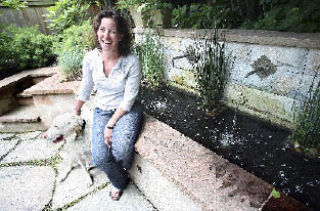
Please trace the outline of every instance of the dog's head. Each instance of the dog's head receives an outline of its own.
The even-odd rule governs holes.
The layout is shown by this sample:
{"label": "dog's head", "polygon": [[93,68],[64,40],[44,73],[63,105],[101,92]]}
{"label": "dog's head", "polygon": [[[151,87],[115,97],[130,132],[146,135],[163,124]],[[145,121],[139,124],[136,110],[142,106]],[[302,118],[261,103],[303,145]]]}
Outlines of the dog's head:
{"label": "dog's head", "polygon": [[53,143],[57,143],[67,138],[68,137],[72,137],[72,136],[76,137],[81,134],[84,129],[85,125],[85,121],[80,117],[73,114],[67,113],[66,114],[62,114],[58,116],[53,120],[52,124],[49,129],[45,132],[43,136],[48,140],[55,142]]}

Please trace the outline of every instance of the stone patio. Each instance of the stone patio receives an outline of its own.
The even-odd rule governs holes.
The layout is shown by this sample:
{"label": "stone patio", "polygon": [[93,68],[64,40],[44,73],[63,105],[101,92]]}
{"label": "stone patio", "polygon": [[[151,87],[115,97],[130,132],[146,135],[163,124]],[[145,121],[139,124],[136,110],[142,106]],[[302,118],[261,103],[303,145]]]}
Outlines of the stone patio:
{"label": "stone patio", "polygon": [[62,166],[60,153],[63,149],[62,143],[58,144],[54,144],[46,140],[41,137],[42,131],[34,131],[36,132],[18,133],[0,133],[0,210],[55,210],[59,209],[76,210],[146,210],[156,210],[153,206],[136,187],[131,183],[120,200],[116,202],[109,199],[109,193],[111,186],[107,176],[102,172],[95,168],[90,171],[94,180],[94,185],[88,188],[84,183],[83,175],[80,168],[75,168],[64,182],[57,182],[58,173],[62,171],[65,166]]}

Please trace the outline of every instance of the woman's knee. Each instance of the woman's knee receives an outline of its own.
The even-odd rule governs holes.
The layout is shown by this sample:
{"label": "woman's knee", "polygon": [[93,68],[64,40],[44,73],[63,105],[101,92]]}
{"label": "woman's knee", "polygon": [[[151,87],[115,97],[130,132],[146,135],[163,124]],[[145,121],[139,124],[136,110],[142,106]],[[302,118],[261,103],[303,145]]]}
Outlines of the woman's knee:
{"label": "woman's knee", "polygon": [[107,154],[109,153],[93,153],[92,156],[92,160],[96,167],[100,168],[99,169],[107,167],[109,164],[110,166],[111,159],[109,155]]}

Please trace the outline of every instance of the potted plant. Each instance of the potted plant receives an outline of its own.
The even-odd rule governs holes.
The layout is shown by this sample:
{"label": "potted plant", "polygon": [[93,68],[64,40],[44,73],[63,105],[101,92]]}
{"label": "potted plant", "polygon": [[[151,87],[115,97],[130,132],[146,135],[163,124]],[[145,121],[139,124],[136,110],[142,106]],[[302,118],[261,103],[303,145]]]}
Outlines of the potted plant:
{"label": "potted plant", "polygon": [[119,0],[117,3],[117,8],[121,10],[128,10],[132,17],[137,28],[156,27],[169,28],[171,24],[171,4],[164,1],[158,0]]}

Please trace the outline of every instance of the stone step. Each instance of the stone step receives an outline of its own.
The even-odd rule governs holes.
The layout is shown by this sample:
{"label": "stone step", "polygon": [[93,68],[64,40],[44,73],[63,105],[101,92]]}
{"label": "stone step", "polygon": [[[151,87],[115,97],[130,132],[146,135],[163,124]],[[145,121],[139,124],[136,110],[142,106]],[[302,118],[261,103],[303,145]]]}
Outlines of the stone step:
{"label": "stone step", "polygon": [[18,94],[17,95],[17,101],[19,105],[30,105],[34,104],[33,98],[32,95],[28,94],[24,94],[23,92]]}
{"label": "stone step", "polygon": [[1,116],[0,117],[0,132],[23,132],[39,130],[45,130],[46,128],[41,122],[40,116],[39,113],[34,104],[31,104],[27,105],[22,105],[5,114]]}

